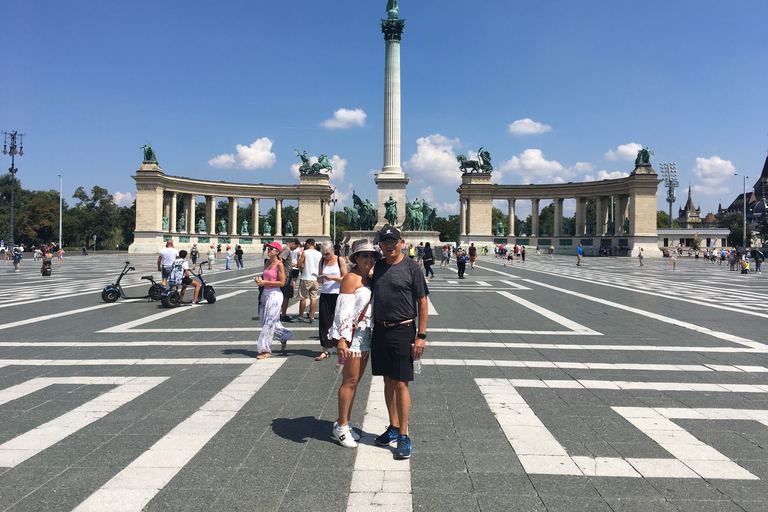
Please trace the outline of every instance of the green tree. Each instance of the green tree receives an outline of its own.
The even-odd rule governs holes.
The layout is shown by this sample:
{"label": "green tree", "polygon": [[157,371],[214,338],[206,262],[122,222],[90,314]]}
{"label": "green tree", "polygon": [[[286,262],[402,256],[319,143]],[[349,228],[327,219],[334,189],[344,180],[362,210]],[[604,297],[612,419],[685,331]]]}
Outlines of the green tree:
{"label": "green tree", "polygon": [[[554,233],[554,203],[550,203],[549,205],[541,210],[539,217],[539,229],[541,233],[541,236],[552,236]],[[545,226],[545,222],[548,228],[547,232],[543,232]]]}
{"label": "green tree", "polygon": [[[669,214],[662,210],[657,210],[657,228],[668,229],[670,224],[669,223]],[[680,225],[677,219],[673,219],[673,228],[680,228]]]}
{"label": "green tree", "polygon": [[440,232],[440,240],[446,242],[453,242],[458,243],[459,239],[459,215],[449,215],[447,218],[443,217],[436,217],[434,225],[434,230]]}
{"label": "green tree", "polygon": [[72,218],[72,222],[68,223],[68,227],[73,230],[66,237],[78,245],[81,243],[87,245],[95,234],[97,238],[97,248],[113,248],[118,242],[116,235],[116,231],[119,207],[113,202],[113,196],[105,189],[95,185],[91,190],[90,196],[82,186],[77,188],[72,197],[78,200],[76,205],[67,212],[67,216]]}
{"label": "green tree", "polygon": [[496,236],[498,222],[501,222],[504,227],[504,233],[507,234],[508,228],[508,215],[504,214],[501,210],[495,207],[492,207],[492,212],[491,233]]}

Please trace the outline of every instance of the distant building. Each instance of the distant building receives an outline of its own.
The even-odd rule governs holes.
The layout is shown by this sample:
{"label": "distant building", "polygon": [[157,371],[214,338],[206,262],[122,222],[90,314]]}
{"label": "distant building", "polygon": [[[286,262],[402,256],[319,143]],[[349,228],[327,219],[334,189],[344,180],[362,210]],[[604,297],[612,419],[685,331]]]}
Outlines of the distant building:
{"label": "distant building", "polygon": [[742,213],[745,199],[747,203],[746,212],[747,220],[753,228],[765,219],[766,211],[766,197],[768,194],[768,158],[767,156],[760,176],[751,189],[747,189],[746,193],[739,194],[727,208],[719,207],[717,217],[721,218],[730,213]]}
{"label": "distant building", "polygon": [[705,228],[709,228],[716,227],[717,221],[717,217],[711,212],[706,215],[702,222],[702,227]]}
{"label": "distant building", "polygon": [[727,240],[731,230],[724,228],[674,228],[670,229],[658,228],[657,233],[659,238],[658,243],[658,248],[675,248],[679,245],[683,248],[692,248],[695,239],[700,240],[700,248],[703,250],[712,246],[718,249],[729,248]]}
{"label": "distant building", "polygon": [[701,208],[696,208],[692,202],[691,188],[689,185],[689,192],[687,201],[684,208],[679,208],[678,222],[681,228],[689,228],[701,225]]}

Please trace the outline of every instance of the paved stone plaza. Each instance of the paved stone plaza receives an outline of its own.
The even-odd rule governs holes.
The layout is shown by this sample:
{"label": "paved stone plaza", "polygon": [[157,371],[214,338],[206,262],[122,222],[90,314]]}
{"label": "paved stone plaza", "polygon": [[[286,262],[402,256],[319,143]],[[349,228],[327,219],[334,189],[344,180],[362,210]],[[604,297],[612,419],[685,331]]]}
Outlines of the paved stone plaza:
{"label": "paved stone plaza", "polygon": [[[256,257],[246,258],[246,269],[225,271],[221,262],[207,275],[219,298],[214,305],[169,309],[144,301],[101,302],[99,291],[117,277],[126,255],[68,256],[50,278],[39,277],[39,264],[26,257],[15,274],[10,263],[0,264],[0,510],[27,511],[337,511],[341,510],[526,511],[768,511],[768,346],[765,335],[768,282],[761,276],[736,274],[721,266],[683,258],[674,272],[663,260],[649,260],[640,268],[636,259],[586,258],[579,268],[572,257],[529,256],[527,263],[505,267],[493,256],[482,258],[464,281],[456,281],[455,268],[439,269],[430,283],[430,311],[425,371],[412,385],[411,461],[394,461],[390,449],[374,447],[371,440],[386,428],[382,383],[368,374],[359,387],[353,422],[362,431],[363,441],[356,451],[342,448],[330,439],[339,381],[332,373],[333,361],[314,362],[319,346],[315,322],[286,324],[295,333],[284,354],[256,362],[257,317]],[[155,257],[134,257],[129,292],[146,293],[145,274],[158,276]]]}

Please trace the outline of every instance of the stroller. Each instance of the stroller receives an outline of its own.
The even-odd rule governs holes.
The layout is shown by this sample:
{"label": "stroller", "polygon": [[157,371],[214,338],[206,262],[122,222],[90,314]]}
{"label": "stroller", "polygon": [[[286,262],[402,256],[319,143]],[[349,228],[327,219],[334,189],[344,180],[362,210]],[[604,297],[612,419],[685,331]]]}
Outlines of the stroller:
{"label": "stroller", "polygon": [[46,255],[46,256],[43,257],[41,271],[41,276],[51,276],[52,270],[52,262],[51,258]]}

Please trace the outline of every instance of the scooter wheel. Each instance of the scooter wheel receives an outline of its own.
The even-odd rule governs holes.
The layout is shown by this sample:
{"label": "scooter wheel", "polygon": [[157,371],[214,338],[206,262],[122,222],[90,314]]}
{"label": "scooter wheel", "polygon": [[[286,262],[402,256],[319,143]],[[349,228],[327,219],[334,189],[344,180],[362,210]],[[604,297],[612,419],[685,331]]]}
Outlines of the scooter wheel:
{"label": "scooter wheel", "polygon": [[212,304],[216,302],[216,299],[215,292],[213,288],[214,287],[206,286],[204,292],[204,297],[209,304]]}
{"label": "scooter wheel", "polygon": [[156,301],[161,300],[163,291],[163,289],[161,285],[152,285],[149,290],[148,294],[151,300]]}
{"label": "scooter wheel", "polygon": [[171,291],[161,296],[161,302],[164,307],[169,308],[177,306],[179,302],[179,297],[178,293],[174,291]]}
{"label": "scooter wheel", "polygon": [[102,298],[105,302],[109,303],[113,303],[117,301],[119,297],[119,293],[115,290],[103,290],[102,293]]}

